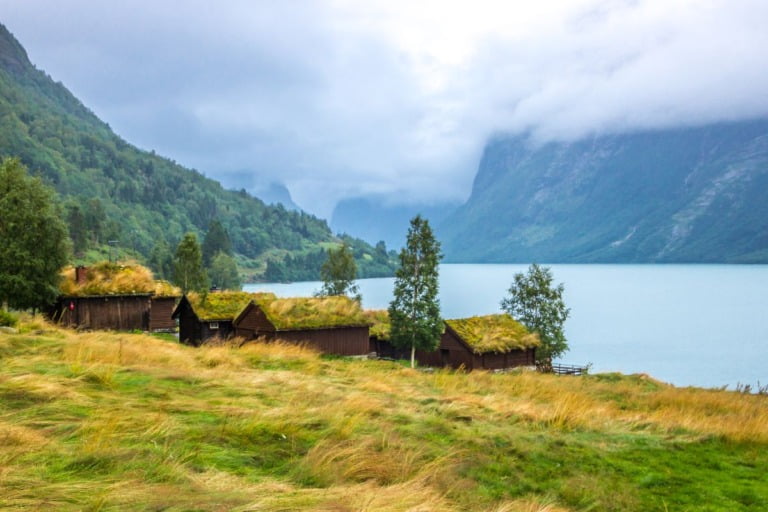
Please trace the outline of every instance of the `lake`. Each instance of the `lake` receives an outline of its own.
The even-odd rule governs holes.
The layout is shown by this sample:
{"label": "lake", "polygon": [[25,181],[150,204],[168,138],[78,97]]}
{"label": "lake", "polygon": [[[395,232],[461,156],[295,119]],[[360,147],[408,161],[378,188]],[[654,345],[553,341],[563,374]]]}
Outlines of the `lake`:
{"label": "lake", "polygon": [[[561,362],[576,364],[593,363],[592,372],[646,373],[658,379],[680,386],[720,387],[726,385],[768,383],[768,265],[550,265],[556,283],[564,282],[566,305],[572,309],[565,327],[570,349]],[[527,265],[501,264],[445,264],[440,267],[440,298],[444,318],[456,318],[499,312],[499,301],[504,297],[515,273],[527,271]],[[386,308],[391,299],[393,278],[358,280],[365,308]],[[267,290],[282,296],[310,295],[320,288],[320,282],[301,282],[292,284],[264,283],[245,286],[248,291]]]}

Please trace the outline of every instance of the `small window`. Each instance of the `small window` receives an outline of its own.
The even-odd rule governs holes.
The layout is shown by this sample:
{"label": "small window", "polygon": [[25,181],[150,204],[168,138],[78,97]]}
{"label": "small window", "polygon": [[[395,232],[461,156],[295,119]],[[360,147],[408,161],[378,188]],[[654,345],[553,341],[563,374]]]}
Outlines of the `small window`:
{"label": "small window", "polygon": [[209,324],[209,328],[212,330],[220,329],[219,328],[219,323],[217,322],[210,322]]}

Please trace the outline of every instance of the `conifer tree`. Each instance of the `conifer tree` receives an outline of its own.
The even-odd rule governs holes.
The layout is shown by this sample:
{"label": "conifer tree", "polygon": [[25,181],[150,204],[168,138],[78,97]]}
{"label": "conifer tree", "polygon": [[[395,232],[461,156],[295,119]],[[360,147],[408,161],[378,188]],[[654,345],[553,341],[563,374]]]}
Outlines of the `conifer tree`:
{"label": "conifer tree", "polygon": [[176,251],[174,259],[174,271],[173,282],[182,289],[182,293],[186,294],[190,291],[197,291],[204,292],[208,287],[208,282],[206,274],[202,264],[202,255],[200,246],[194,233],[187,233],[179,244]]}
{"label": "conifer tree", "polygon": [[206,268],[210,268],[213,259],[219,252],[223,252],[229,256],[233,256],[233,250],[232,243],[226,230],[218,219],[215,219],[210,222],[208,230],[203,240],[202,251],[203,264]]}
{"label": "conifer tree", "polygon": [[223,290],[240,290],[242,287],[242,282],[239,275],[235,259],[231,256],[220,250],[214,257],[212,261],[208,272],[211,284],[216,287]]}
{"label": "conifer tree", "polygon": [[400,348],[409,348],[411,352],[411,366],[415,367],[415,353],[417,349],[431,351],[437,348],[444,328],[440,313],[438,294],[439,261],[442,257],[439,243],[435,238],[427,220],[418,215],[411,220],[405,247],[401,251],[399,255],[400,265],[395,274],[394,297],[388,309],[391,323],[391,343]]}
{"label": "conifer tree", "polygon": [[327,252],[327,258],[321,268],[320,272],[323,285],[318,295],[321,296],[340,296],[345,295],[359,301],[361,300],[358,287],[354,282],[357,272],[357,266],[352,251],[346,242],[336,249],[330,248]]}
{"label": "conifer tree", "polygon": [[39,178],[31,178],[18,159],[5,159],[0,166],[0,309],[8,306],[21,309],[41,308],[51,304],[58,294],[59,272],[66,263],[69,255],[69,243],[67,229],[55,204],[54,192],[43,184]]}

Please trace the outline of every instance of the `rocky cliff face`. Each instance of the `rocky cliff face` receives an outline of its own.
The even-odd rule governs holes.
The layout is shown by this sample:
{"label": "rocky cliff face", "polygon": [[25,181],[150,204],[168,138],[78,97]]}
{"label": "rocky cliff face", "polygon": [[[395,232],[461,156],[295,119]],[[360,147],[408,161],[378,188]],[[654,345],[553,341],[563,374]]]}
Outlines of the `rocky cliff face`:
{"label": "rocky cliff face", "polygon": [[470,199],[440,226],[447,260],[485,262],[768,262],[768,120],[758,120],[700,127],[595,137],[568,143],[533,144],[527,137],[499,137],[490,142],[485,149]]}

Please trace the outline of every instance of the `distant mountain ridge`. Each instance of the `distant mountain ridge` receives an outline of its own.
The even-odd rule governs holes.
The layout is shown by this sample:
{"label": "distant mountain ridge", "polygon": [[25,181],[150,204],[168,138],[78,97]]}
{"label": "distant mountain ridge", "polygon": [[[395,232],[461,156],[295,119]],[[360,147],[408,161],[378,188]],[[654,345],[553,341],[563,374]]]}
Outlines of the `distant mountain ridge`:
{"label": "distant mountain ridge", "polygon": [[468,200],[439,226],[447,262],[683,262],[768,263],[768,120],[759,120],[591,137],[573,142],[552,142],[537,146],[525,135],[496,137],[487,144]]}
{"label": "distant mountain ridge", "polygon": [[[218,182],[151,152],[141,151],[118,136],[63,86],[32,65],[23,47],[4,26],[0,23],[0,156],[18,156],[32,173],[38,174],[55,188],[63,200],[71,234],[74,220],[98,216],[90,223],[88,238],[103,244],[112,238],[146,257],[162,241],[172,248],[188,230],[203,235],[212,219],[219,219],[228,231],[235,252],[243,258],[254,276],[263,275],[269,262],[278,264],[291,258],[292,264],[306,267],[292,273],[293,278],[316,279],[327,243],[340,241],[331,232],[326,222],[302,211],[292,211],[282,206],[269,206],[243,190],[227,190]],[[383,262],[374,248],[356,240],[360,276],[392,275],[393,262]]]}

